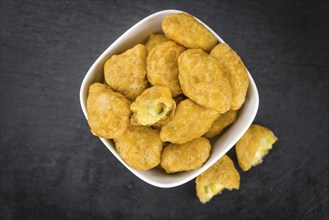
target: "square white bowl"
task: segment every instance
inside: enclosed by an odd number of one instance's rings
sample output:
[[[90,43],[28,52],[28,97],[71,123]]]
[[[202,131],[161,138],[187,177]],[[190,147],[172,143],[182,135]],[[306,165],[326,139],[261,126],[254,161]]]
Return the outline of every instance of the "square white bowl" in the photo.
[[[125,167],[142,180],[152,185],[163,188],[175,187],[183,184],[193,179],[205,171],[231,149],[247,130],[255,118],[259,104],[259,98],[257,88],[253,79],[248,71],[250,83],[245,102],[239,113],[237,121],[232,125],[221,135],[212,141],[212,149],[210,157],[204,165],[200,168],[195,170],[173,174],[167,174],[159,168],[155,168],[147,171],[141,171],[133,169],[123,161],[116,151],[113,141],[102,138],[99,138],[112,153]],[[162,32],[161,24],[164,17],[170,14],[184,12],[177,10],[164,10],[153,14],[145,18],[133,26],[122,35],[110,46],[104,51],[91,67],[85,76],[82,83],[80,91],[80,101],[83,112],[87,120],[87,114],[86,105],[89,85],[96,82],[103,82],[103,66],[106,60],[115,54],[119,54],[139,43],[144,43],[147,38],[151,33],[158,32]],[[224,41],[212,30],[206,25],[198,19],[196,19],[200,22],[215,35],[219,42],[224,43]]]

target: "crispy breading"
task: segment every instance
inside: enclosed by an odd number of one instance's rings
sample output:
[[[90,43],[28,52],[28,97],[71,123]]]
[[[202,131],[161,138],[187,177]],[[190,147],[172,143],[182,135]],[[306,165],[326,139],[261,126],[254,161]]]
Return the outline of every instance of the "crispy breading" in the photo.
[[[146,49],[148,53],[156,46],[161,43],[168,41],[170,40],[163,34],[155,33],[154,33],[149,36],[147,41],[145,45]]]
[[[114,140],[116,148],[119,154],[124,161],[130,166],[135,169],[140,170],[147,170],[155,167],[160,164],[160,159],[163,143],[160,139],[159,135],[159,131],[150,127],[142,126],[136,126],[130,125],[122,136]]]
[[[214,48],[218,41],[214,35],[202,24],[195,19],[192,15],[185,13],[178,13],[172,14],[166,16],[163,20],[162,24],[162,28],[165,34],[168,38],[173,40],[178,43],[188,48],[201,49],[207,52]]]
[[[119,55],[114,55],[104,63],[104,74],[106,83],[114,90],[124,95],[131,101],[135,100],[135,98],[141,94],[147,87],[146,72],[146,50],[144,45],[139,44]]]
[[[218,117],[219,113],[215,110],[207,109],[203,107],[198,105],[189,99],[186,99],[177,106],[176,111],[173,118],[169,119],[168,122],[163,125],[160,132],[160,137],[162,141],[166,142],[170,142],[180,144],[185,143],[194,139],[200,137],[206,133],[211,126],[214,120]]]
[[[239,165],[243,171],[247,171],[252,167],[262,163],[264,156],[268,154],[269,150],[271,150],[273,145],[278,139],[273,132],[266,128],[257,124],[253,124],[242,137],[237,143],[235,149]]]
[[[172,173],[191,170],[199,168],[206,162],[209,157],[211,148],[210,142],[205,138],[201,137],[183,144],[174,144],[172,143],[165,147],[161,155],[161,167],[168,173]]]
[[[89,86],[89,92],[87,100],[88,123],[90,127],[93,134],[99,137],[103,138],[112,139],[121,136],[126,129],[129,123],[129,119],[131,112],[129,107],[130,103],[126,97],[119,93],[113,91],[107,86],[103,84],[99,83],[95,83]]]
[[[235,189],[239,189],[240,185],[240,177],[239,173],[236,169],[232,160],[226,155],[225,155],[207,170],[196,178],[196,193],[201,203],[205,203],[209,201],[216,195],[221,193],[225,189],[231,190]]]
[[[147,58],[147,78],[151,85],[156,85],[165,86],[169,88],[173,96],[174,97],[182,93],[179,82],[178,77],[179,72],[178,67],[178,58],[181,53],[186,49],[172,41],[168,41],[155,46],[149,54]]]
[[[248,75],[247,70],[241,59],[233,49],[229,45],[224,43],[220,43],[211,51],[210,55],[211,55],[219,59],[220,63],[225,67],[230,83],[232,90],[232,104],[231,109],[236,110],[240,108],[244,104],[249,84],[249,79]]]
[[[234,110],[229,110],[229,111],[223,114],[219,115],[219,116],[213,123],[211,127],[204,136],[208,138],[211,138],[219,134],[226,128],[232,124],[236,121],[238,115],[238,111]]]
[[[189,49],[182,53],[178,60],[179,72],[179,80],[183,93],[192,100],[198,104],[205,107],[210,109],[214,109],[221,113],[227,112],[231,107],[231,88],[229,80],[226,75],[222,67],[216,58],[210,55],[199,49]]]

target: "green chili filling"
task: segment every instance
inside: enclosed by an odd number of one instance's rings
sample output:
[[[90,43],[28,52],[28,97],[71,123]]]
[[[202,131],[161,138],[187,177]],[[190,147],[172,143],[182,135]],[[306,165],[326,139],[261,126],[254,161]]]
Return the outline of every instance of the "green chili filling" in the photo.
[[[205,193],[208,193],[208,186],[206,186],[204,187]]]
[[[158,113],[158,114],[162,114],[164,111],[164,107],[161,107]]]

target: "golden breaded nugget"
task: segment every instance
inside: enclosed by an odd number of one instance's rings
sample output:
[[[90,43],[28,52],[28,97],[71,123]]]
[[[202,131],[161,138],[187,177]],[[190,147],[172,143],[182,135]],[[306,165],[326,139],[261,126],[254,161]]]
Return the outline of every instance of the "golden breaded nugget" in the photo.
[[[205,203],[209,201],[216,195],[221,193],[225,189],[231,190],[234,189],[239,189],[240,183],[240,177],[239,173],[236,169],[232,160],[226,155],[225,155],[207,170],[196,178],[196,190],[197,196],[201,203]]]
[[[203,107],[198,105],[189,99],[187,99],[179,103],[173,118],[169,119],[167,123],[162,126],[160,133],[160,137],[162,141],[175,143],[182,144],[192,140],[200,137],[206,133],[209,129],[214,121],[219,115],[217,111],[209,109]]]
[[[163,34],[154,34],[154,33],[150,35],[145,45],[146,49],[148,53],[156,46],[161,43],[168,41],[170,40]]]
[[[225,73],[217,59],[211,56],[203,51],[199,49],[189,49],[181,54],[178,60],[179,70],[179,80],[183,93],[192,100],[198,104],[205,107],[210,109],[214,109],[221,113],[225,113],[227,111],[231,108],[231,88],[230,83]]]
[[[172,41],[168,41],[160,44],[153,48],[153,49],[149,54],[147,58],[147,78],[151,85],[158,85],[165,86],[169,88],[173,96],[174,97],[182,93],[178,79],[178,58],[181,53],[186,49]]]
[[[191,170],[199,168],[206,162],[209,157],[211,148],[210,142],[205,138],[201,137],[183,144],[174,144],[172,143],[165,147],[161,155],[161,161],[160,166],[168,173],[172,173]]]
[[[131,118],[131,123],[135,125],[153,125],[156,123],[163,124],[166,120],[170,118],[174,115],[176,104],[172,97],[170,90],[166,87],[162,86],[153,86],[153,87],[146,89],[141,95],[136,98],[136,101],[131,104],[130,108],[133,114]]]
[[[88,123],[90,127],[93,134],[99,137],[104,138],[110,139],[115,138],[121,136],[126,129],[129,123],[129,118],[131,113],[129,108],[130,104],[126,97],[125,97],[119,93],[113,91],[105,85],[100,83],[95,83],[89,86],[89,92],[87,100]]]
[[[208,138],[211,138],[219,134],[226,128],[232,124],[236,121],[238,115],[238,111],[234,110],[229,110],[229,111],[223,114],[219,115],[219,116],[213,123],[211,127],[204,136]]]
[[[104,69],[104,74],[106,83],[114,90],[121,93],[126,96],[129,100],[133,101],[138,96],[145,90],[147,86],[146,73],[146,50],[144,45],[139,44],[134,47],[119,55],[114,55],[109,59],[105,62]]]
[[[140,170],[147,170],[155,167],[160,164],[160,160],[161,152],[163,147],[163,143],[160,139],[158,130],[153,129],[149,127],[141,126],[136,126],[130,125],[122,136],[117,139],[114,139],[116,148],[119,154],[124,161],[130,166],[135,169]]]
[[[217,39],[204,25],[199,22],[191,15],[184,13],[178,13],[172,14],[166,16],[163,20],[162,24],[162,28],[164,32],[167,37],[188,48],[201,49],[207,52],[214,48],[217,43]]]
[[[210,54],[215,57],[219,59],[220,63],[224,66],[228,75],[230,83],[232,90],[232,104],[231,109],[236,110],[240,108],[244,103],[248,88],[249,84],[249,79],[246,67],[244,65],[241,59],[233,49],[227,44],[222,44],[220,43],[212,50]]]
[[[237,143],[235,149],[239,165],[243,171],[247,171],[252,167],[262,163],[264,156],[268,153],[272,146],[278,139],[273,132],[268,129],[264,127],[259,125],[253,124],[242,137]]]

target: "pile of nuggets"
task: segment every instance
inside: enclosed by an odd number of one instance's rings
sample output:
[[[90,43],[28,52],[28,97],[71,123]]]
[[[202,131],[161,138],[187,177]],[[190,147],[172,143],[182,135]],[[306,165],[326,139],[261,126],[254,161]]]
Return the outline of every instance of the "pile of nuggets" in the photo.
[[[104,65],[104,83],[95,83],[90,85],[87,102],[88,122],[93,134],[102,138],[113,139],[118,153],[127,164],[136,170],[148,170],[160,165],[166,173],[173,173],[191,170],[199,168],[208,160],[211,152],[211,145],[208,139],[220,134],[237,119],[239,110],[245,101],[249,83],[248,73],[241,59],[228,44],[218,42],[215,36],[192,16],[185,13],[167,15],[163,20],[162,27],[164,34],[151,34],[145,45],[139,44],[121,54],[110,57]],[[202,203],[206,203],[215,195],[221,193],[223,189],[239,189],[240,183],[240,176],[231,159],[226,154],[208,170],[196,178],[196,187],[197,195]],[[239,165],[245,171],[260,163],[277,139],[271,131],[259,125],[252,125],[236,146],[236,152]]]

